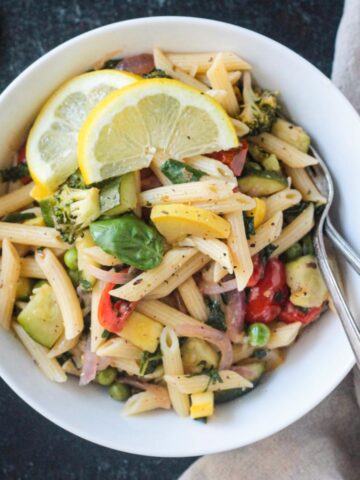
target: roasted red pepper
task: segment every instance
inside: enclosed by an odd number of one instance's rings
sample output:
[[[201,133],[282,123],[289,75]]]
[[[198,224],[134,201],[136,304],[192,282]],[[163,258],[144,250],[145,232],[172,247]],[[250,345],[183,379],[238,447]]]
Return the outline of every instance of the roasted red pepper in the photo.
[[[281,312],[279,316],[279,320],[286,323],[292,323],[300,321],[303,324],[307,324],[312,322],[317,319],[320,315],[322,310],[322,306],[305,309],[302,309],[294,305],[288,300]]]
[[[253,271],[252,275],[249,280],[247,286],[248,287],[250,288],[256,286],[260,280],[264,277],[265,268],[265,264],[261,258],[259,254],[252,256],[253,266]]]
[[[234,148],[226,151],[221,151],[208,154],[209,157],[216,159],[229,166],[232,170],[235,176],[240,176],[243,170],[248,150],[248,144],[246,140],[241,140],[241,147]]]
[[[288,289],[286,282],[285,268],[283,263],[278,259],[273,258],[269,260],[265,268],[264,277],[250,290],[246,307],[246,315],[245,320],[249,323],[261,322],[262,323],[269,323],[278,317],[282,309],[282,305],[287,301],[288,295]]]
[[[103,328],[112,333],[119,333],[123,328],[127,319],[135,309],[137,302],[131,302],[121,299],[113,303],[109,292],[115,287],[115,283],[108,283],[103,290],[99,303],[98,310],[98,316],[99,322]]]

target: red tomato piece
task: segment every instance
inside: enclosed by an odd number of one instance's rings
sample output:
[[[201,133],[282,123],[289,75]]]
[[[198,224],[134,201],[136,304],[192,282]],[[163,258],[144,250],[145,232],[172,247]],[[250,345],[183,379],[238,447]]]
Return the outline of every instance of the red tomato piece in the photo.
[[[262,260],[259,254],[252,256],[253,266],[253,271],[252,275],[249,280],[247,286],[248,287],[250,288],[256,286],[260,280],[264,277],[265,268],[265,264]]]
[[[305,309],[304,310],[296,306],[289,301],[288,300],[281,312],[279,316],[279,320],[286,323],[292,323],[300,321],[303,324],[308,324],[316,320],[320,315],[322,310],[322,306]]]
[[[98,309],[98,314],[99,322],[103,328],[112,333],[119,333],[124,326],[127,319],[135,309],[137,302],[130,302],[126,300],[120,299],[113,303],[109,292],[115,287],[115,283],[108,283],[105,287],[100,298]]]
[[[222,151],[216,152],[209,154],[210,157],[216,159],[229,166],[232,170],[235,176],[240,176],[244,167],[248,150],[248,143],[246,140],[242,140],[241,147],[234,148],[226,151]]]

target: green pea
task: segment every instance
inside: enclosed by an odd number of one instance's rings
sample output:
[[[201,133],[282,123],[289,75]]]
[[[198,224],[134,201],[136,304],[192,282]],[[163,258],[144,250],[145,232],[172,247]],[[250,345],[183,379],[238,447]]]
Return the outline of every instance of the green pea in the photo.
[[[109,367],[97,373],[96,378],[96,380],[100,385],[107,386],[111,385],[115,380],[117,375],[117,371],[114,367]]]
[[[262,347],[266,346],[269,341],[271,333],[271,332],[268,326],[262,323],[255,323],[250,326],[248,331],[249,339],[249,344],[253,347]]]
[[[299,242],[295,243],[285,251],[284,255],[286,261],[290,261],[294,260],[302,255],[302,248]]]
[[[28,278],[26,278],[20,277],[17,284],[16,293],[16,300],[20,300],[23,301],[28,300],[31,294],[32,290],[32,281]]]
[[[47,284],[49,283],[45,280],[38,280],[33,286],[33,290],[37,289],[41,287],[45,284]]]
[[[75,271],[78,267],[78,253],[76,248],[74,247],[71,248],[65,252],[64,257],[64,262],[67,267],[71,270]]]
[[[68,270],[68,274],[70,278],[71,279],[74,286],[76,287],[79,285],[80,279],[80,272],[77,270]]]
[[[129,398],[131,393],[130,390],[129,386],[118,382],[112,384],[109,388],[109,393],[111,397],[115,400],[120,401],[125,401]]]
[[[309,233],[308,235],[307,235],[303,238],[302,243],[303,255],[314,255],[314,249],[312,237]]]

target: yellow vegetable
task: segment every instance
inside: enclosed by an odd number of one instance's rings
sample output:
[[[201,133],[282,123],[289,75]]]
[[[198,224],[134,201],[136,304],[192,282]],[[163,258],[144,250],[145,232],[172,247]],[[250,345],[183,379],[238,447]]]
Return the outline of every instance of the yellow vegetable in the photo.
[[[157,205],[152,208],[151,219],[161,234],[171,243],[188,235],[193,235],[204,238],[228,238],[230,231],[230,226],[228,222],[218,215],[204,209],[182,204],[171,204],[167,205]]]
[[[25,224],[35,226],[45,226],[45,223],[43,217],[39,217],[41,216],[37,217],[34,218],[30,219],[29,219],[23,222]]]
[[[92,257],[87,254],[85,250],[92,247],[96,246],[92,238],[89,230],[86,230],[83,235],[78,237],[75,242],[75,246],[77,250],[78,260],[78,269],[80,273],[80,277],[81,279],[89,282],[91,286],[94,286],[96,279],[93,275],[91,275],[86,272],[86,265],[89,264],[97,267],[100,265],[94,261]]]
[[[191,394],[191,403],[190,414],[193,419],[201,418],[206,417],[213,415],[214,411],[214,392],[202,392],[204,393]]]
[[[205,340],[193,337],[186,339],[181,348],[181,353],[183,364],[185,374],[200,373],[204,367],[207,368],[217,368],[219,361],[219,355]]]
[[[161,324],[138,312],[133,312],[129,318],[126,321],[124,328],[120,331],[120,336],[141,349],[153,353],[157,349],[161,332],[163,328]]]
[[[256,204],[255,208],[249,211],[248,215],[253,217],[254,219],[254,224],[255,228],[262,224],[265,218],[266,214],[266,205],[265,201],[257,197],[254,198]]]

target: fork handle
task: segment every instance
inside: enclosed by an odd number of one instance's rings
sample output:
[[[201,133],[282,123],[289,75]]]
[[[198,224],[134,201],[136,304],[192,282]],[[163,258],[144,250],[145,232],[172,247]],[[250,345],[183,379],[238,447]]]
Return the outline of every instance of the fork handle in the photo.
[[[356,272],[360,275],[360,257],[348,243],[339,233],[335,228],[332,223],[329,217],[327,215],[324,226],[326,234],[338,251],[342,254],[349,264],[353,267]]]
[[[314,245],[319,265],[323,275],[337,312],[352,348],[358,366],[360,369],[360,330],[349,308],[338,283],[329,264],[325,247],[322,231],[318,231],[314,238]]]

